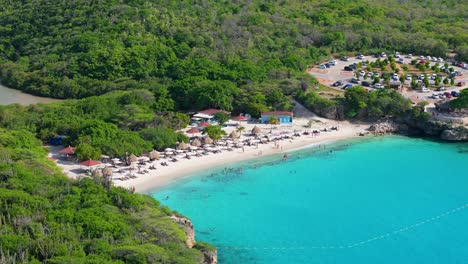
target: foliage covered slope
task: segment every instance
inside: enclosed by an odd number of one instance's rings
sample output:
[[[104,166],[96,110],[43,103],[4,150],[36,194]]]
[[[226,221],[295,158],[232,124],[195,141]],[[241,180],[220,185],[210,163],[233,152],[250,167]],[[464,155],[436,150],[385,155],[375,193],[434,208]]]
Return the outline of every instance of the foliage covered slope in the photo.
[[[124,189],[112,187],[108,190],[91,179],[84,179],[80,181],[70,181],[61,174],[53,163],[45,159],[45,150],[41,148],[40,143],[31,133],[23,130],[8,130],[0,128],[0,259],[2,263],[26,262],[33,263],[198,263],[202,256],[196,249],[188,249],[185,245],[185,233],[167,217],[171,212],[149,196],[130,193]]]
[[[41,95],[63,98],[77,98],[101,94],[118,89],[149,89],[155,92],[156,99],[168,100],[173,103],[161,105],[159,110],[182,110],[215,107],[228,109],[247,108],[266,109],[261,105],[275,108],[275,102],[267,101],[271,88],[280,88],[284,94],[291,83],[286,82],[282,87],[275,85],[296,75],[301,79],[302,71],[309,65],[331,53],[391,51],[395,50],[416,54],[443,56],[448,48],[455,49],[466,59],[468,54],[467,5],[463,0],[408,1],[346,0],[292,1],[222,1],[204,0],[188,1],[98,0],[62,1],[28,0],[22,1],[0,0],[0,79],[5,85]],[[282,101],[279,108],[287,108]],[[246,99],[247,94],[255,99]]]

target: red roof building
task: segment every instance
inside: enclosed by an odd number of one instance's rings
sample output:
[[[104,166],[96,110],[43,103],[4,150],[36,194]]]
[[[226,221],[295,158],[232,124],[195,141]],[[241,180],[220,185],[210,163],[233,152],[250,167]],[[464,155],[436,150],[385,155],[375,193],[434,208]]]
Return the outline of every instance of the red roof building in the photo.
[[[80,165],[86,166],[89,167],[95,166],[101,164],[101,162],[93,160],[89,159],[91,160],[87,160],[80,163]]]
[[[191,128],[187,130],[186,133],[192,134],[199,133],[200,133],[200,130],[196,128]]]
[[[200,122],[202,123],[198,124],[198,127],[206,127],[212,125],[210,123],[205,121],[206,122]]]
[[[279,116],[293,116],[293,113],[288,111],[270,111],[272,112],[267,112],[261,113],[262,116],[266,115],[267,116],[272,116],[270,115]]]
[[[247,117],[245,116],[240,115],[238,116],[237,116],[230,118],[234,121],[247,121]]]
[[[75,153],[74,150],[74,148],[70,146],[67,147],[59,151],[59,153],[69,155],[71,155]]]

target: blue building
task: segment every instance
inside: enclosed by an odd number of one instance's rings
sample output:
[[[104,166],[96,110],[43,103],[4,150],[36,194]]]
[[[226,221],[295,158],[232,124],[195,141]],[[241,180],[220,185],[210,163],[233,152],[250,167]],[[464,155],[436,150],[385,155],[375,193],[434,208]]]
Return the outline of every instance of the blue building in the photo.
[[[273,111],[271,112],[266,112],[261,114],[261,122],[264,123],[269,123],[270,117],[273,116],[278,120],[280,124],[292,124],[293,120],[293,114],[292,112],[284,111]]]

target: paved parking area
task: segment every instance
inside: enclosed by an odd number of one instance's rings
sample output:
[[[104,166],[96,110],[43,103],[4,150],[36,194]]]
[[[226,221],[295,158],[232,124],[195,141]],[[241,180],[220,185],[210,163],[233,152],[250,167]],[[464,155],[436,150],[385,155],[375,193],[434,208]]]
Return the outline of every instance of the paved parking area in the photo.
[[[321,84],[337,89],[341,89],[346,84],[350,83],[353,85],[360,85],[351,83],[351,81],[354,76],[354,71],[345,71],[344,67],[351,64],[367,61],[373,62],[378,59],[374,56],[365,56],[362,60],[355,57],[349,57],[347,62],[339,59],[336,60],[336,65],[325,69],[319,69],[316,67],[308,70],[309,73],[317,78]],[[399,90],[401,94],[415,102],[425,100],[433,103],[440,100],[438,99],[432,99],[432,94],[436,92],[432,90],[424,93],[418,90],[412,90],[410,86],[411,80],[406,80],[403,84],[404,88]],[[455,85],[459,82],[465,82],[464,87],[452,86],[447,86],[445,90],[449,92],[454,91],[459,91],[467,87],[468,79],[468,70],[462,69],[461,67],[453,66],[449,66],[452,67],[456,70],[462,73],[462,76],[457,76],[455,79]],[[410,64],[412,59],[420,59],[420,56],[412,56],[412,58],[406,58],[404,54],[399,57],[403,58],[403,63],[397,63],[400,67],[405,64]],[[343,81],[344,83],[337,87],[333,87],[332,84],[337,81]],[[429,80],[430,85],[434,84],[434,80]],[[372,83],[371,78],[366,78],[368,82]],[[360,82],[365,81],[361,76],[359,79]],[[366,89],[373,89],[375,88],[366,87]],[[399,75],[400,76],[403,71],[401,69]],[[441,65],[446,62],[439,62]],[[380,69],[375,69],[380,73]],[[431,61],[432,66],[435,62]]]

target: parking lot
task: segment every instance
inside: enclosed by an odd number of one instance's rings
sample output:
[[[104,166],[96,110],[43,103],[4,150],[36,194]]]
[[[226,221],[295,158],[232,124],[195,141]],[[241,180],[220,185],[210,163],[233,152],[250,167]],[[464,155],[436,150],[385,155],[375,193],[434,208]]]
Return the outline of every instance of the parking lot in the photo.
[[[448,66],[459,72],[459,76],[455,76],[455,85],[445,85],[441,82],[437,87],[444,87],[442,91],[437,91],[434,85],[436,76],[432,70],[426,70],[425,74],[427,74],[429,83],[429,87],[422,92],[421,90],[413,90],[411,87],[411,78],[407,78],[402,84],[398,79],[404,72],[402,68],[405,63],[412,70],[407,73],[412,77],[416,74],[419,78],[418,82],[421,83],[424,77],[423,72],[416,70],[413,66],[409,66],[412,60],[425,60],[433,65],[437,62],[442,66],[446,62],[439,58],[430,58],[424,57],[412,55],[410,59],[407,55],[400,55],[399,58],[395,58],[397,66],[400,69],[398,74],[390,77],[395,77],[395,79],[391,78],[390,84],[394,84],[402,95],[410,99],[415,103],[424,100],[432,104],[446,97],[444,94],[446,92],[450,93],[454,91],[458,92],[467,87],[468,79],[468,70],[457,66],[452,66],[450,62]],[[323,64],[308,70],[310,74],[316,77],[321,84],[337,89],[341,89],[356,85],[360,85],[371,91],[375,89],[383,88],[383,80],[380,75],[382,73],[381,69],[377,67],[373,68],[371,72],[366,71],[366,66],[362,69],[349,71],[344,70],[345,66],[356,64],[368,61],[369,63],[377,60],[377,56],[364,56],[364,58],[350,57],[346,61],[338,59],[334,60],[335,65],[331,65],[326,69]],[[372,77],[379,75],[380,82],[373,85]],[[448,73],[437,73],[444,79]],[[342,81],[334,88],[333,84]],[[465,84],[461,86],[456,86],[460,82]],[[355,72],[359,73],[357,78]],[[387,73],[392,71],[387,69]],[[379,58],[382,60],[386,58]]]

